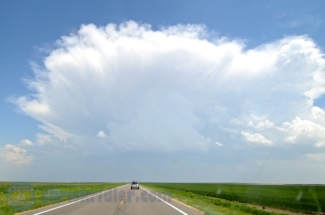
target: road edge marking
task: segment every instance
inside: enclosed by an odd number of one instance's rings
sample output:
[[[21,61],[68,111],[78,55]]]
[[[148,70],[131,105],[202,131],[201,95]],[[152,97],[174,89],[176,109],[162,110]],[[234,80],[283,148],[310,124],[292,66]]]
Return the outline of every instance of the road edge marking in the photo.
[[[57,207],[53,208],[43,211],[33,214],[34,215],[38,215],[52,211],[66,206],[79,202],[92,197],[105,193],[109,191],[117,189],[121,187],[126,186],[124,185],[117,187],[104,191],[101,192],[87,197],[77,200],[73,202],[67,203],[68,204],[61,205]]]
[[[178,211],[184,215],[189,215],[175,206],[167,202],[161,198],[156,195],[155,195],[146,189],[142,187],[142,189],[143,189],[149,193],[165,203],[171,207]]]

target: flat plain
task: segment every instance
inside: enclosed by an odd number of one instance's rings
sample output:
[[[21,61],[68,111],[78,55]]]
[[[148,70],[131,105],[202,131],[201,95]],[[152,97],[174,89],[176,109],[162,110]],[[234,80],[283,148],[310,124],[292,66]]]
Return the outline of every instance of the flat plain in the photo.
[[[91,182],[87,183],[59,183],[47,182],[49,183],[41,182],[30,182],[26,183],[16,182],[0,182],[0,215],[11,215],[26,210],[26,208],[31,209],[39,208],[48,205],[77,198],[119,186],[126,183],[95,183]],[[11,205],[7,202],[9,198],[16,197],[16,192],[11,188],[20,187],[25,184],[33,189],[34,196],[26,196],[23,198],[31,199],[33,200],[31,205],[27,207],[21,207],[21,204]],[[26,195],[30,194],[29,190]]]
[[[254,184],[216,183],[140,183],[151,190],[162,193],[180,201],[207,214],[230,214],[243,215],[250,214],[263,215],[278,214],[280,213],[264,210],[266,208],[273,208],[300,213],[311,214],[325,214],[325,185],[276,185]],[[24,183],[33,188],[33,202],[27,209],[19,208],[9,204],[8,199],[15,197],[15,189],[10,189],[18,184],[18,188],[21,183],[12,182],[0,182],[0,215],[5,214],[14,214],[21,211],[34,209],[74,199],[120,186],[126,183],[52,183],[34,182]]]
[[[219,199],[229,200],[235,202],[247,203],[261,206],[262,207],[270,207],[297,212],[310,213],[319,213],[321,214],[325,212],[325,185],[276,185],[254,184],[217,183],[147,183],[147,185],[165,190],[174,190],[197,194],[208,197]]]

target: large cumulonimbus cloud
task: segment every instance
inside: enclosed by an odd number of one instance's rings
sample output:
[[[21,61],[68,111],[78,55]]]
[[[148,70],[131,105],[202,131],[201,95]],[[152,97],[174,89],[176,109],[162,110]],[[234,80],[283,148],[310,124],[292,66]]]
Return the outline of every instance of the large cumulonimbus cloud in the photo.
[[[273,147],[277,145],[300,143],[308,144],[312,147],[324,147],[324,110],[313,105],[313,101],[325,93],[325,62],[320,51],[312,40],[306,36],[296,36],[288,37],[247,50],[242,42],[225,38],[210,38],[209,33],[203,25],[181,25],[152,30],[150,26],[130,21],[119,25],[112,24],[102,27],[98,27],[92,24],[82,26],[78,32],[61,38],[54,49],[45,56],[43,62],[33,63],[34,79],[28,81],[28,85],[34,94],[18,97],[15,102],[25,114],[40,122],[40,127],[44,132],[38,135],[42,144],[55,140],[67,145],[72,144],[76,138],[91,145],[98,143],[123,150],[134,149],[156,149],[169,151],[207,149],[222,141],[223,147],[215,147],[219,150],[234,143],[248,146]]]

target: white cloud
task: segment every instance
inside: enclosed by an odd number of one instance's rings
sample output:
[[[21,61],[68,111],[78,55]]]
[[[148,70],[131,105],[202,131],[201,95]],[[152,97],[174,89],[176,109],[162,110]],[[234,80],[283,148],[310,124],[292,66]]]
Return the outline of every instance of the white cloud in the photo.
[[[204,150],[213,145],[220,136],[240,141],[245,137],[245,141],[258,144],[271,145],[274,135],[267,133],[276,126],[301,116],[311,121],[312,102],[323,94],[325,61],[320,50],[312,40],[306,36],[290,36],[247,50],[242,42],[225,38],[216,38],[209,40],[209,33],[204,25],[182,25],[167,27],[157,30],[152,30],[149,24],[142,25],[131,21],[120,25],[110,24],[101,28],[91,24],[82,26],[77,33],[62,37],[57,43],[57,47],[44,57],[44,61],[32,65],[35,75],[34,79],[28,81],[28,87],[33,91],[31,95],[22,96],[14,101],[24,113],[40,122],[40,128],[47,134],[37,134],[36,143],[43,144],[58,138],[64,145],[75,144],[79,147],[89,147],[97,141],[122,150],[136,149],[147,150],[153,149],[170,151],[181,150]],[[322,113],[314,108],[314,115],[321,119]],[[287,125],[287,132],[295,133],[295,129]],[[246,129],[258,129],[258,134],[254,131],[240,132]],[[256,116],[252,118],[242,120],[240,116]],[[93,137],[96,132],[98,137],[105,137],[105,141]],[[291,134],[288,138],[294,140],[295,135]]]
[[[16,165],[23,165],[28,164],[32,162],[33,158],[32,156],[27,155],[27,150],[24,149],[10,144],[8,144],[4,146],[6,147],[0,148],[0,153],[2,158],[7,162],[12,163]]]
[[[324,163],[325,161],[325,153],[315,153],[313,154],[306,154],[305,157],[313,161],[321,161],[321,163]]]
[[[106,138],[107,136],[104,131],[99,131],[96,136],[100,138]]]
[[[323,122],[324,124],[325,120],[325,111],[322,109],[318,107],[313,106],[311,111],[313,116],[315,120],[319,121],[320,123]]]
[[[220,147],[224,145],[223,144],[219,142],[215,142],[216,145]]]
[[[44,145],[44,144],[52,141],[51,136],[52,135],[42,134],[44,133],[39,133],[37,134],[36,135],[37,143],[40,145]]]
[[[241,132],[242,136],[246,139],[245,140],[251,143],[254,143],[264,145],[272,145],[273,141],[269,140],[262,135],[263,134],[258,133],[250,134],[252,133],[245,132]]]
[[[33,146],[34,145],[33,142],[27,139],[24,139],[20,141],[19,145],[22,146]]]
[[[317,99],[318,98],[325,93],[325,87],[323,86],[317,86],[315,87],[310,90],[306,92],[305,91],[305,96],[306,96],[312,99],[313,100]]]
[[[297,117],[291,122],[287,122],[283,123],[282,129],[289,135],[286,139],[286,141],[293,143],[302,142],[306,144],[312,144],[318,147],[325,147],[325,127],[321,125],[308,120],[304,120],[299,117]]]
[[[267,120],[265,116],[259,117],[256,116],[252,114],[251,116],[251,120],[248,122],[247,126],[252,127],[256,129],[266,129],[270,128],[274,126],[274,123],[273,123],[268,120]]]
[[[56,126],[49,123],[46,123],[42,125],[39,125],[39,128],[51,134],[56,137],[57,137],[62,141],[66,142],[68,137],[74,136],[73,135],[67,132],[66,132],[60,128]]]
[[[315,72],[313,78],[313,88],[305,92],[305,96],[306,96],[311,99],[314,100],[318,98],[325,93],[325,75],[324,71],[320,70],[316,71]]]

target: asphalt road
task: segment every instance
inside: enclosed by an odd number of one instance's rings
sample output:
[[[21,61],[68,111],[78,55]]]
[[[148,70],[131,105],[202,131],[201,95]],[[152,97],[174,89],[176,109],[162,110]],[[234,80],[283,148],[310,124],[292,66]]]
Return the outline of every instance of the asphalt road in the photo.
[[[174,201],[166,195],[159,194],[142,187],[138,190],[130,190],[130,185],[129,184],[109,190],[89,196],[60,203],[38,209],[20,213],[20,215],[61,215],[65,214],[78,215],[119,215],[185,215],[197,215],[202,214],[184,205]]]

